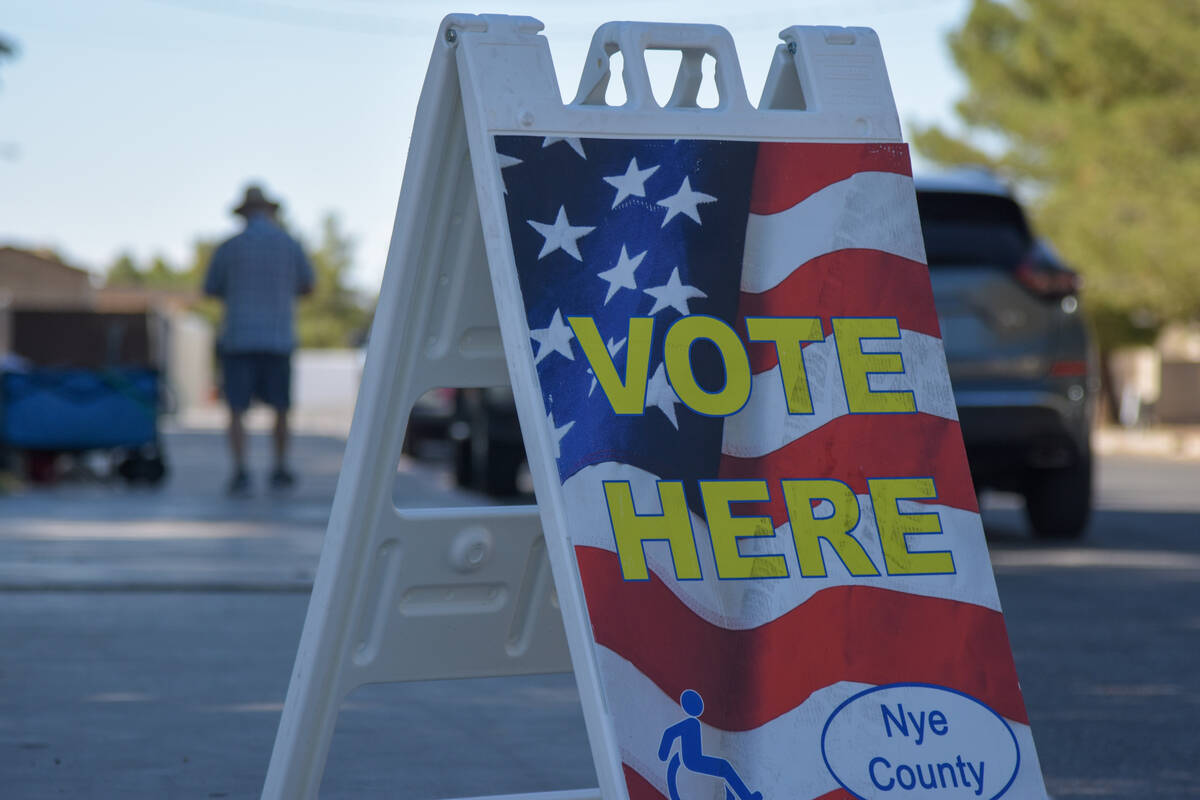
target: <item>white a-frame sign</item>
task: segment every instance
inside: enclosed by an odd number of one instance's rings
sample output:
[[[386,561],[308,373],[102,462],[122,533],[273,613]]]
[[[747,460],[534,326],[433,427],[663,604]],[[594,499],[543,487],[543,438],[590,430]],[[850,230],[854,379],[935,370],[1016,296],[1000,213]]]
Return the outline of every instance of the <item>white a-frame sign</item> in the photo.
[[[994,585],[934,311],[910,168],[877,37],[870,29],[794,27],[784,31],[758,108],[749,103],[729,33],[710,26],[610,22],[596,31],[575,102],[563,105],[541,23],[521,17],[450,16],[441,27],[421,97],[384,282],[342,474],[263,796],[275,800],[315,797],[340,701],[365,683],[575,670],[600,789],[547,796],[612,800],[756,800],[1045,797],[1043,783]],[[410,409],[429,387],[501,385],[511,381],[536,491],[537,507],[396,510],[390,490]],[[643,56],[648,48],[682,52],[674,93],[664,106],[655,103]],[[606,105],[610,58],[621,52],[627,103]],[[697,105],[704,56],[715,58],[716,107]]]

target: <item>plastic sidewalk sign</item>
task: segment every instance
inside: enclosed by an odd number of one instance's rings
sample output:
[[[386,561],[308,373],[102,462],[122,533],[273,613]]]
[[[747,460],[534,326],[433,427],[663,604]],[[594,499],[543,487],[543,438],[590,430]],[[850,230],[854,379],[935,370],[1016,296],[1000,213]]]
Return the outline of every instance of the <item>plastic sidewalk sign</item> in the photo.
[[[319,568],[263,798],[315,798],[340,700],[363,683],[575,670],[600,789],[547,793],[546,798],[729,800],[1046,797],[1000,608],[953,400],[925,259],[911,173],[877,37],[866,28],[793,27],[783,31],[758,108],[749,104],[731,37],[715,26],[609,22],[595,33],[575,102],[563,104],[541,24],[527,17],[453,16],[443,22],[423,90],[364,379]],[[537,496],[537,507],[397,510],[389,494],[408,414],[429,387],[496,385],[511,382]],[[643,55],[648,48],[682,53],[674,91],[663,107],[654,98]],[[606,105],[611,57],[622,53],[626,104]],[[704,57],[715,59],[716,107],[698,107]]]

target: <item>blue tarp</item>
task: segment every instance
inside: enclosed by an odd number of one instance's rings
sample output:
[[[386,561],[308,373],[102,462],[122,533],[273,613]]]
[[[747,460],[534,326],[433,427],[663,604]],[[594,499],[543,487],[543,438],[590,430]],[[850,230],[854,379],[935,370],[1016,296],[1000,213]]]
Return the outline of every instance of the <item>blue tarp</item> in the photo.
[[[80,450],[144,445],[156,441],[159,380],[157,371],[145,368],[109,368],[97,370],[39,367],[28,370],[4,373],[0,378],[2,393],[0,438],[11,447],[34,450]]]

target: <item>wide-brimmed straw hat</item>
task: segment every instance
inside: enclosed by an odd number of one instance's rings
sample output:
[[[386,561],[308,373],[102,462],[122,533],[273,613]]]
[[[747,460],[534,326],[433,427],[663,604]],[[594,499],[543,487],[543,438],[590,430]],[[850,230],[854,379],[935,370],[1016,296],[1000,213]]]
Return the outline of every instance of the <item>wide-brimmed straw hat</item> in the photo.
[[[240,205],[234,208],[233,212],[243,216],[247,216],[254,211],[269,210],[276,213],[281,204],[267,198],[261,187],[257,185],[250,185],[246,188],[244,198]]]

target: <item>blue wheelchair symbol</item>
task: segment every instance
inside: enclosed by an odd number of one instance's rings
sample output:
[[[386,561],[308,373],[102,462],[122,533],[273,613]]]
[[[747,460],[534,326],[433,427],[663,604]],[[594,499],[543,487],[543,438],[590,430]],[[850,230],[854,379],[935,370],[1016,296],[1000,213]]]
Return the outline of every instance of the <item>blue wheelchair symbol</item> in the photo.
[[[726,760],[704,755],[702,751],[701,728],[698,717],[703,713],[704,705],[701,695],[690,689],[684,691],[679,699],[682,707],[689,717],[669,727],[664,731],[658,755],[661,761],[669,760],[667,778],[670,800],[681,800],[677,787],[677,777],[681,766],[693,773],[722,778],[726,784],[726,800],[763,800],[762,792],[751,792],[731,764]],[[673,746],[677,738],[680,743],[679,752],[672,754]]]

